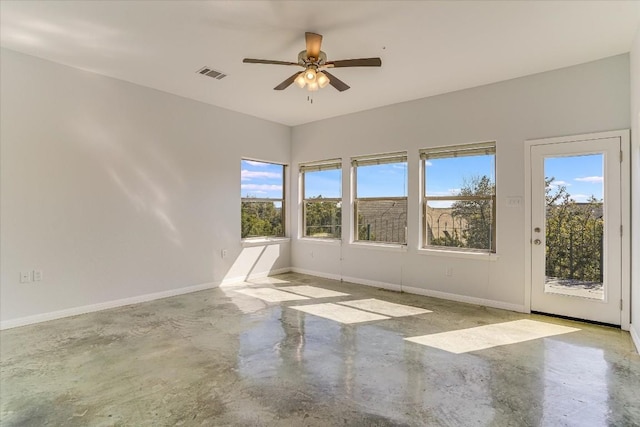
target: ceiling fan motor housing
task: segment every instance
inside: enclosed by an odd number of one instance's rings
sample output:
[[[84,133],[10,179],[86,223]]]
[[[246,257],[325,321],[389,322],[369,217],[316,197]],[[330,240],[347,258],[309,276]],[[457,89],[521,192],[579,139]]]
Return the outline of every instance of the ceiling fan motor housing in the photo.
[[[326,63],[327,59],[326,52],[320,51],[318,58],[315,58],[307,56],[307,51],[303,49],[298,55],[298,63],[303,66],[307,67],[310,65],[314,65],[317,67],[321,67]]]

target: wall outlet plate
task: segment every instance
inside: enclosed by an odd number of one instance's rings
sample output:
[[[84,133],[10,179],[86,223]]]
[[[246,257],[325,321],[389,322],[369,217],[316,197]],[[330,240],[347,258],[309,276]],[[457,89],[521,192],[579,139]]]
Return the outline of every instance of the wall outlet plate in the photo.
[[[31,282],[31,271],[26,271],[28,272],[21,272],[20,275],[20,283],[26,283]]]
[[[33,281],[39,281],[43,280],[43,272],[40,270],[33,270]]]

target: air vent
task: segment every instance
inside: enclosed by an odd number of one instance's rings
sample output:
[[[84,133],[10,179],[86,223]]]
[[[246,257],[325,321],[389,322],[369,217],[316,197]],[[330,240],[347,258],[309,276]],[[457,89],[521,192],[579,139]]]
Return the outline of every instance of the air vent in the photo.
[[[197,71],[200,74],[214,78],[217,80],[220,80],[227,76],[227,75],[219,71],[217,71],[209,67],[204,67]]]

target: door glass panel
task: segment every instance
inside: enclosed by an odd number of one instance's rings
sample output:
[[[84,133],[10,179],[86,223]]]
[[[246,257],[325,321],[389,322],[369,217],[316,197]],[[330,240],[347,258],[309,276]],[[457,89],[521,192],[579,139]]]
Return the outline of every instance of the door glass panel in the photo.
[[[586,155],[555,157],[546,157],[544,161],[546,207],[545,242],[545,292],[592,299],[604,299],[603,267],[604,263],[603,243],[604,231],[604,154],[591,154]]]

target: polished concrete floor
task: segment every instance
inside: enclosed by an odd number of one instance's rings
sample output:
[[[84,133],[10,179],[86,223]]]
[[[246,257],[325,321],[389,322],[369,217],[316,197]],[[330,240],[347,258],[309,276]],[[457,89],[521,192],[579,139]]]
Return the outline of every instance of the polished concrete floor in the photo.
[[[640,426],[640,360],[627,333],[617,329],[533,315],[529,315],[382,290],[290,273],[238,286],[209,290],[0,332],[0,425],[5,426],[190,426],[213,425],[246,426],[543,426]]]

